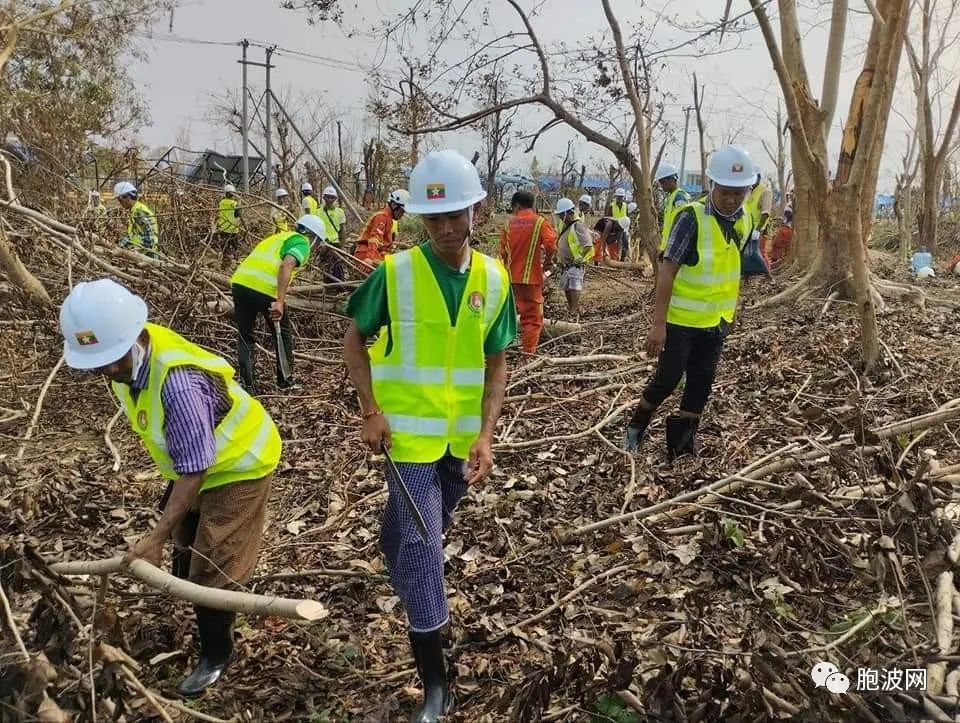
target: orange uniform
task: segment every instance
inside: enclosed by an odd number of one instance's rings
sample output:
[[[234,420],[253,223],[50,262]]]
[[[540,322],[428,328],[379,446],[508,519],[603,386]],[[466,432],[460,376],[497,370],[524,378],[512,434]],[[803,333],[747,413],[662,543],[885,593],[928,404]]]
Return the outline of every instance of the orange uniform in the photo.
[[[501,232],[500,243],[500,255],[509,273],[520,320],[521,349],[526,353],[535,353],[543,325],[543,295],[542,291],[545,253],[554,254],[557,250],[557,234],[550,222],[532,209],[518,209]]]
[[[385,207],[369,218],[359,238],[355,254],[357,258],[368,262],[375,266],[382,262],[385,255],[393,252],[393,216],[389,207]]]

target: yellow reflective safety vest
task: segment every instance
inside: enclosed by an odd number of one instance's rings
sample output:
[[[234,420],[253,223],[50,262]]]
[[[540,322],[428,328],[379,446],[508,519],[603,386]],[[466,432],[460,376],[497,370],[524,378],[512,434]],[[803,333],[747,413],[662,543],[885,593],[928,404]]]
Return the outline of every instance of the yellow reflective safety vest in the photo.
[[[167,328],[149,323],[145,325],[150,337],[150,354],[147,386],[133,399],[129,385],[112,382],[112,389],[122,406],[133,430],[140,438],[165,479],[173,480],[179,477],[168,454],[164,429],[165,416],[161,394],[167,375],[172,369],[183,366],[194,367],[221,378],[231,402],[231,407],[215,429],[216,451],[213,463],[206,471],[201,492],[234,482],[260,479],[274,471],[279,463],[282,447],[278,429],[259,401],[250,396],[234,379],[234,370],[227,361],[189,341]]]
[[[611,202],[612,216],[616,219],[628,217],[628,212],[627,210],[628,206],[627,202],[619,203],[615,200]]]
[[[754,228],[759,228],[762,214],[761,207],[761,200],[767,189],[762,182],[751,190],[744,202],[743,207],[746,214],[750,216]]]
[[[278,209],[274,209],[271,213],[271,217],[274,233],[280,233],[290,231],[290,224],[287,215],[283,210]]]
[[[226,234],[236,234],[241,231],[240,218],[237,212],[239,205],[237,199],[227,198],[223,198],[219,201],[216,227],[218,232]]]
[[[317,215],[319,205],[317,199],[308,194],[308,195],[302,197],[301,203],[301,207],[304,213],[307,214]]]
[[[722,319],[731,323],[734,319],[740,286],[741,270],[741,250],[738,244],[727,241],[714,215],[705,213],[705,206],[700,203],[692,203],[681,207],[694,209],[697,227],[697,246],[698,260],[695,266],[681,265],[675,279],[667,314],[667,323],[694,328],[711,328],[719,325]],[[745,212],[735,225],[742,242],[746,241],[752,231],[752,223]]]
[[[239,265],[230,279],[231,284],[237,284],[264,294],[273,299],[277,298],[278,291],[277,282],[278,273],[282,262],[281,252],[284,244],[291,236],[297,235],[296,231],[289,231],[274,234],[267,237],[257,244],[252,251]],[[306,264],[306,259],[303,264],[293,267],[291,281]]]
[[[159,232],[157,220],[153,211],[141,200],[137,200],[131,208],[128,219],[127,238],[131,245],[142,248],[156,249],[159,241]]]
[[[326,242],[335,245],[340,245],[339,231],[345,222],[345,211],[339,206],[329,209],[324,206],[319,208],[317,215],[324,219],[326,223],[327,233]]]
[[[572,224],[566,232],[565,237],[567,244],[574,261],[574,264],[579,265],[589,261],[595,256],[595,249],[592,245],[589,250],[585,251],[581,245],[575,231],[575,225],[583,222],[578,219]]]
[[[501,262],[475,251],[471,252],[470,269],[453,327],[441,290],[430,265],[419,246],[410,249],[386,256],[384,262],[390,326],[381,330],[377,341],[370,349],[371,373],[375,398],[390,424],[392,436],[391,454],[397,462],[434,462],[448,453],[464,460],[481,429],[485,366],[484,342],[509,297],[510,280]]]
[[[658,248],[661,252],[666,249],[674,220],[680,208],[675,206],[677,196],[684,193],[681,188],[678,188],[668,194],[664,202],[660,247]]]

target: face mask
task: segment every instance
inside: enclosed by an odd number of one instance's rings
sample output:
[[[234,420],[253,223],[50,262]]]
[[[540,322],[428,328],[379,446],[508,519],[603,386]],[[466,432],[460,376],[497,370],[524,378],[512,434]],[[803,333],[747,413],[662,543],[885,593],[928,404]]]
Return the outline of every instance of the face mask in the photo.
[[[146,360],[146,351],[143,349],[138,340],[131,349],[131,359],[132,363],[131,374],[131,380],[136,380]]]

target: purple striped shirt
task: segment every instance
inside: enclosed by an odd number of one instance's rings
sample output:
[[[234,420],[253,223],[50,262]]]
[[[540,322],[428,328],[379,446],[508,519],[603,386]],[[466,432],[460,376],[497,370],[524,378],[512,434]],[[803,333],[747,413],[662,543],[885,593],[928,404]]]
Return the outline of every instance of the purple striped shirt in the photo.
[[[171,458],[175,472],[181,475],[201,473],[213,464],[216,454],[215,429],[233,405],[221,380],[195,367],[179,366],[169,371],[160,394],[164,412],[164,430],[168,453]],[[148,345],[146,360],[130,388],[135,391],[143,390],[147,386],[149,375],[151,350]]]

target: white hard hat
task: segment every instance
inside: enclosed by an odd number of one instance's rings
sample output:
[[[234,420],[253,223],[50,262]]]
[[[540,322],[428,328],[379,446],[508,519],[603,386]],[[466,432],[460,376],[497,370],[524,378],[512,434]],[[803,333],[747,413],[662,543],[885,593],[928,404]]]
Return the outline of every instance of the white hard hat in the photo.
[[[917,274],[917,278],[927,278],[936,276],[935,272],[933,268],[929,266],[925,266],[918,269]]]
[[[671,164],[664,162],[659,165],[656,171],[654,179],[656,181],[674,176],[678,176],[678,170]]]
[[[735,145],[727,145],[714,152],[710,157],[706,173],[707,177],[715,183],[722,186],[740,188],[749,188],[756,182],[756,172],[754,162],[746,149]]]
[[[101,194],[99,190],[91,190],[90,192],[90,196],[92,197],[99,198]]]
[[[125,181],[117,182],[113,189],[113,193],[114,197],[119,198],[130,195],[137,195],[137,188],[131,182]]]
[[[617,220],[619,224],[625,232],[629,232],[631,224],[631,219],[628,217],[622,217]]]
[[[561,215],[573,210],[575,207],[573,202],[567,198],[559,198],[554,210],[554,214]]]
[[[583,194],[579,199],[579,203],[584,203],[588,205],[592,205],[592,197],[588,194]]]
[[[311,183],[307,182],[303,182],[301,186],[301,191],[313,191],[313,188]]]
[[[632,202],[628,203],[627,208],[628,213],[634,213],[636,210],[638,206],[635,202]]]
[[[302,216],[297,220],[296,225],[298,230],[305,229],[311,233],[319,239],[323,239],[327,237],[327,228],[323,219],[318,216],[311,214],[307,214]]]
[[[389,194],[388,201],[405,208],[409,202],[410,198],[410,193],[405,189],[397,189]]]
[[[237,189],[234,185],[230,184],[225,184],[223,190],[224,193],[235,193]]]
[[[71,368],[85,370],[96,369],[113,363],[124,357],[134,344],[146,324],[148,313],[147,306],[144,300],[113,280],[105,278],[94,281],[78,283],[70,292],[60,309],[60,325],[64,340],[64,354],[67,363]]]
[[[617,188],[615,191],[614,196],[617,198],[624,198],[626,197],[626,193],[625,189],[621,188]]]
[[[467,209],[485,198],[487,194],[481,185],[476,167],[455,150],[448,149],[429,153],[416,164],[409,178],[410,201],[406,208],[410,213],[421,214],[441,214]]]
[[[283,198],[288,196],[289,195],[287,191],[283,188],[277,188],[275,192],[276,199],[277,198]]]
[[[339,196],[335,187],[331,185],[323,189],[322,196],[328,196],[336,198]]]

